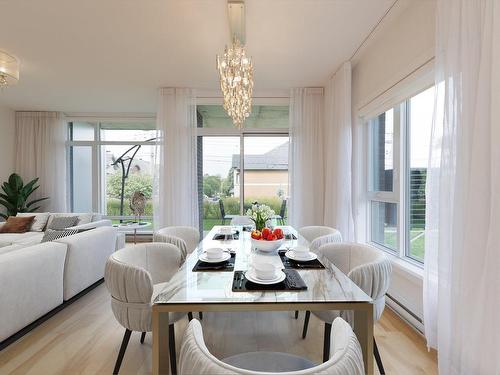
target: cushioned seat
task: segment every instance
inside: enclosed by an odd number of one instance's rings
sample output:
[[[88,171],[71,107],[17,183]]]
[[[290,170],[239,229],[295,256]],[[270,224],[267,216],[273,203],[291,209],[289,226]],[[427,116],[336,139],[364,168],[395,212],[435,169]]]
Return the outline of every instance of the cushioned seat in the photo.
[[[24,233],[0,233],[0,241],[5,243],[14,244],[30,245],[33,244],[40,243],[43,237],[44,233],[42,232],[26,232]]]
[[[193,227],[185,226],[173,226],[160,229],[154,232],[153,239],[154,242],[160,242],[169,243],[175,245],[181,252],[181,261],[183,262],[188,255],[193,252],[198,245],[200,240],[200,235],[198,229]]]
[[[262,352],[255,352],[236,355],[221,361],[211,354],[205,344],[201,324],[196,320],[192,320],[185,331],[180,353],[180,375],[212,375],[216,374],[235,375],[272,375],[276,374],[299,375],[360,375],[364,374],[364,367],[362,353],[359,343],[350,326],[339,317],[333,323],[331,344],[332,348],[330,359],[325,363],[315,365],[307,359],[284,353]]]
[[[315,366],[314,363],[305,358],[285,353],[275,352],[251,352],[236,355],[223,359],[223,362],[242,369],[264,372],[282,372],[297,371],[311,368]]]

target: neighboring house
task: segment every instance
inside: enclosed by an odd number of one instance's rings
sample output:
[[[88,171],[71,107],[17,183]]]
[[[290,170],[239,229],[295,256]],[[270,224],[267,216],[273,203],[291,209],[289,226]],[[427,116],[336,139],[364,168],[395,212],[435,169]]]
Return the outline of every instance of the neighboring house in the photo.
[[[263,154],[253,155],[245,155],[244,170],[245,168],[245,196],[250,197],[279,196],[288,197],[288,151],[289,143],[287,142]],[[232,167],[234,171],[233,177],[234,181],[234,196],[240,196],[241,186],[241,180],[240,155],[235,153],[232,157]]]

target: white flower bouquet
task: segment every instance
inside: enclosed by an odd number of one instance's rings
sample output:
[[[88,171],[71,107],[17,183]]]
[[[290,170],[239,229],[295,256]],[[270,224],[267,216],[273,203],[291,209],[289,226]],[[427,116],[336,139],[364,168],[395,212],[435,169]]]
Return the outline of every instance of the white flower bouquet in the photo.
[[[251,220],[255,222],[256,229],[260,231],[266,226],[266,222],[272,218],[276,214],[269,206],[265,205],[260,205],[254,204],[251,208],[247,210],[246,214]]]

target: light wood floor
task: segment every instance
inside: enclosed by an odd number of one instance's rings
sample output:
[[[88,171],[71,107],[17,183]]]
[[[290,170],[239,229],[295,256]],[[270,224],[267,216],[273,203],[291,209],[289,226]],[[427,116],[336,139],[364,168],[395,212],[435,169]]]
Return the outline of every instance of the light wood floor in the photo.
[[[124,331],[116,321],[111,311],[108,292],[103,284],[50,319],[46,322],[0,353],[0,374],[111,374]],[[257,313],[205,313],[203,323],[205,339],[209,348],[217,357],[222,358],[241,352],[261,350],[282,351],[305,356],[316,362],[321,361],[323,325],[312,315],[307,339],[302,340],[300,336],[303,322],[303,312],[296,321],[289,312]],[[387,374],[437,374],[435,353],[428,353],[423,339],[392,312],[386,309],[382,318],[375,327],[375,333]],[[121,369],[121,374],[147,374],[151,372],[151,334],[147,335],[144,345],[139,343],[140,333],[133,333]],[[176,338],[178,349],[187,319],[176,323]]]

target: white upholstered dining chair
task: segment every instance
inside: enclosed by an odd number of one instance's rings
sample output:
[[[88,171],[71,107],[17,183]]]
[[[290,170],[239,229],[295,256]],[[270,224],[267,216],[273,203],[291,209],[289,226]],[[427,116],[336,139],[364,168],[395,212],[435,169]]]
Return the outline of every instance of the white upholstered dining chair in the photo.
[[[390,284],[392,269],[391,262],[382,251],[371,245],[355,243],[339,243],[337,244],[327,244],[320,247],[318,251],[320,257],[324,257],[338,268],[344,273],[369,296],[373,299],[374,311],[374,323],[379,320],[385,307],[385,296]],[[323,360],[329,359],[330,334],[333,321],[340,316],[352,324],[352,312],[348,311],[314,311],[313,314],[325,323],[325,330]],[[385,374],[381,359],[375,339],[374,340],[374,354],[380,374]],[[306,337],[310,313],[311,312],[307,311],[304,323],[303,338]]]
[[[141,342],[143,344],[146,332],[152,332],[152,303],[155,297],[160,293],[180,267],[181,261],[181,252],[175,245],[164,243],[146,243],[124,248],[115,252],[108,258],[105,268],[105,284],[111,295],[111,307],[117,321],[125,328],[125,332],[113,373],[118,374],[132,331],[141,332]],[[170,355],[172,374],[176,373],[175,339],[174,322],[183,317],[184,313],[170,314],[169,320],[170,324],[169,329]]]
[[[213,375],[217,374],[234,375],[311,375],[315,374],[328,375],[364,375],[363,357],[359,343],[350,326],[343,319],[339,318],[332,323],[332,355],[327,362],[317,365],[304,358],[284,353],[268,352],[255,352],[239,354],[222,360],[218,359],[210,353],[204,342],[201,324],[196,319],[190,322],[185,332],[180,352],[180,375]]]
[[[306,239],[310,244],[310,250],[316,252],[319,248],[321,246],[328,243],[340,243],[343,241],[341,233],[337,229],[326,226],[306,226],[298,229],[298,234]]]
[[[153,242],[163,242],[172,244],[176,246],[180,249],[182,257],[182,263],[188,255],[193,252],[198,245],[200,241],[200,234],[199,230],[193,227],[187,226],[172,226],[160,229],[154,232],[153,237]]]

